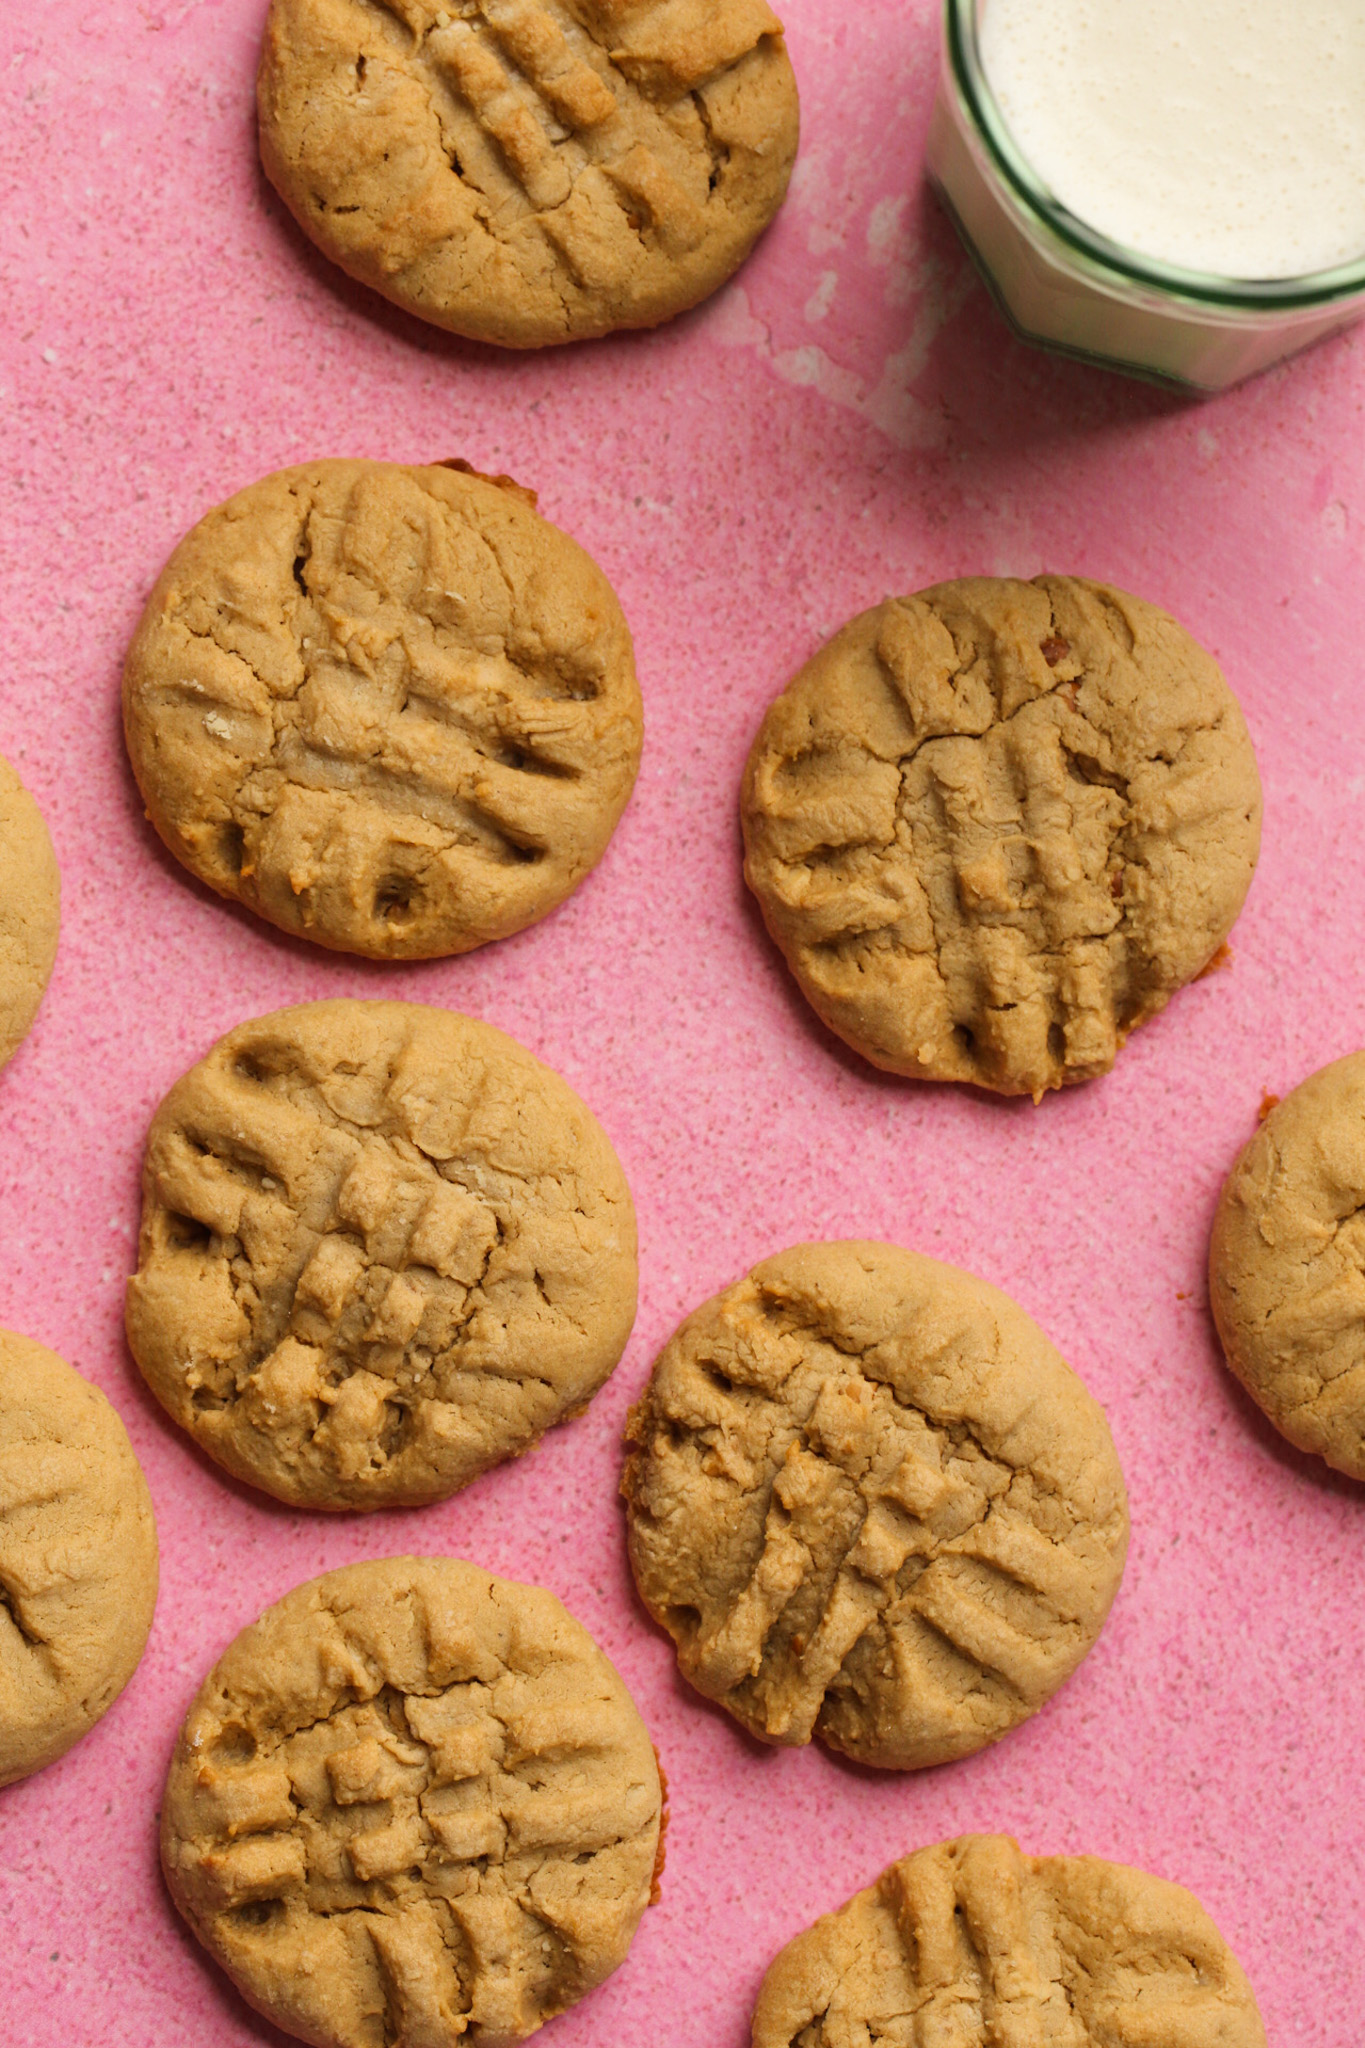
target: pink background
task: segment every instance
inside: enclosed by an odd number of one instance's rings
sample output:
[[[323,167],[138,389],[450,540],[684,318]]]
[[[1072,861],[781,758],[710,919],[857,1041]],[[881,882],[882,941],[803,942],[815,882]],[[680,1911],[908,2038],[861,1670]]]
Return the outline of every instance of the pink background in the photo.
[[[122,1701],[64,1761],[0,1796],[0,1904],[6,2032],[36,2046],[275,2043],[178,1923],[155,1867],[154,1811],[174,1732],[203,1671],[237,1630],[298,1580],[359,1556],[445,1550],[554,1588],[619,1663],[662,1752],[674,1800],[665,1889],[618,1977],[546,2034],[553,2048],[743,2048],[754,1990],[776,1947],[903,1852],[961,1829],[1011,1829],[1030,1852],[1095,1851],[1184,1881],[1203,1898],[1251,1974],[1275,2048],[1356,2048],[1365,2001],[1362,1751],[1365,1492],[1283,1445],[1220,1368],[1202,1270],[1216,1191],[1262,1099],[1364,1041],[1365,707],[1360,649],[1365,344],[1350,335],[1222,400],[1195,405],[1030,352],[1007,335],[919,179],[938,45],[932,0],[788,0],[805,135],[789,204],[736,284],[662,332],[519,359],[445,339],[346,281],[306,245],[257,173],[250,92],[264,0],[51,0],[5,11],[0,172],[6,433],[0,465],[0,739],[46,811],[65,875],[62,952],[38,1027],[0,1082],[0,1320],[62,1351],[116,1402],[152,1483],[163,1545],[162,1601],[146,1659]],[[740,884],[735,790],[763,706],[825,634],[880,596],[971,571],[1035,573],[1047,566],[1112,579],[1172,608],[1217,651],[1246,709],[1266,782],[1265,851],[1228,970],[1191,988],[1129,1046],[1112,1077],[1037,1108],[879,1078],[813,1022]],[[290,1514],[208,1467],[146,1397],[120,1337],[145,1123],[170,1081],[243,1015],[341,993],[417,997],[491,1019],[557,1066],[597,1110],[620,1151],[640,1209],[643,1290],[633,1344],[587,1416],[440,1508],[362,1519]],[[210,505],[269,469],[324,454],[467,459],[523,479],[612,576],[635,632],[648,727],[638,792],[597,874],[543,925],[462,962],[379,970],[291,943],[192,885],[146,828],[119,741],[118,667],[144,595],[172,543]],[[1135,1542],[1112,1622],[1079,1675],[1035,1721],[983,1756],[918,1776],[874,1776],[811,1749],[767,1754],[688,1692],[630,1590],[615,1492],[621,1424],[662,1340],[685,1311],[764,1255],[805,1237],[878,1234],[973,1267],[1034,1313],[1108,1408],[1131,1489]]]

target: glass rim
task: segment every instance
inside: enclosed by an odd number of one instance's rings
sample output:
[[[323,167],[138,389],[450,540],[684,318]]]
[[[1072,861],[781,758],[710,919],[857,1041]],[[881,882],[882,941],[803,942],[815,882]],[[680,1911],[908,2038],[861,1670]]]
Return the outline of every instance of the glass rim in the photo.
[[[1070,248],[1124,281],[1211,304],[1249,311],[1298,308],[1326,303],[1365,291],[1365,255],[1351,263],[1283,279],[1249,280],[1189,269],[1142,254],[1090,227],[1049,192],[1015,141],[985,73],[979,49],[977,18],[982,0],[945,0],[945,45],[958,89],[984,143],[1017,198]]]

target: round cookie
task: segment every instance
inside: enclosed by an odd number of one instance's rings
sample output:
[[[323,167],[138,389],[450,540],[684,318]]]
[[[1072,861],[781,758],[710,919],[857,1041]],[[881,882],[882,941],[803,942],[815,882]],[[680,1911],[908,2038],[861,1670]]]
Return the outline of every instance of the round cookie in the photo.
[[[1107,1072],[1125,1038],[1212,961],[1240,910],[1258,856],[1261,798],[1255,759],[1240,709],[1213,659],[1171,617],[1139,599],[1077,578],[1042,576],[1034,581],[970,578],[888,601],[853,619],[807,664],[769,710],[748,759],[742,803],[747,879],[804,994],[824,1022],[874,1065],[915,1078],[973,1083],[1004,1094],[1041,1094]]]
[[[600,859],[635,782],[643,730],[629,631],[610,585],[587,553],[535,511],[532,494],[454,463],[421,467],[332,459],[269,475],[208,514],[176,548],[151,595],[124,668],[124,723],[130,755],[153,825],[179,860],[219,894],[235,898],[283,930],[371,959],[418,959],[461,953],[529,926],[561,902]]]
[[[1129,1529],[1124,1484],[1103,1411],[1033,1322],[1002,1293],[956,1268],[881,1243],[841,1242],[800,1246],[768,1260],[689,1317],[667,1345],[629,1422],[624,1480],[631,1561],[642,1598],[675,1642],[683,1675],[763,1742],[803,1745],[814,1735],[865,1764],[908,1770],[964,1756],[997,1739],[1043,1704],[1078,1665],[1097,1637],[1121,1579]]]
[[[8,1062],[31,1027],[54,966],[59,926],[60,878],[49,835],[38,808],[9,763],[0,756],[0,1067]]]
[[[1245,2048],[1265,2048],[1265,2033],[1249,1982],[1207,1913],[1185,1888],[1135,1869],[1089,1856],[1027,1858],[1008,1835],[969,1835],[912,1853],[883,1872],[875,1884],[795,1938],[776,1958],[762,1984],[753,2020],[752,2048],[833,2048],[871,2040],[890,2048],[1017,2048]]]
[[[158,1584],[157,1538],[149,1490],[121,1421],[105,1397],[55,1354],[30,1339],[0,1330],[0,1786],[8,1785],[53,1762],[89,1731],[122,1691],[139,1663],[151,1625]]]
[[[1229,1366],[1285,1438],[1353,1478],[1365,1480],[1365,1053],[1356,1053],[1320,1069],[1272,1109],[1238,1159],[1222,1191],[1212,1235],[1209,1268],[1211,1307]]]
[[[291,1504],[336,1509],[418,1504],[446,1497],[494,1464],[527,1451],[550,1425],[582,1410],[618,1362],[634,1320],[637,1284],[635,1217],[627,1184],[602,1128],[564,1081],[499,1030],[449,1012],[413,1004],[339,999],[284,1010],[237,1026],[169,1092],[153,1120],[146,1151],[138,1270],[127,1287],[129,1344],[149,1385],[174,1419],[227,1471]]]
[[[655,325],[706,299],[737,269],[783,200],[796,151],[799,103],[779,20],[761,0],[486,0],[477,8],[428,0],[272,0],[258,82],[261,155],[266,172],[307,235],[345,271],[420,318],[474,339],[523,349]]]
[[[200,1940],[258,2012],[316,2048],[506,2048],[579,1999],[621,1965],[651,1892],[660,1824],[660,1780],[649,1736],[619,1675],[592,1639],[548,1591],[500,1580],[455,1559],[400,1558],[349,1565],[296,1588],[238,1636],[204,1682],[178,1739],[162,1810],[162,1861],[174,1901]]]

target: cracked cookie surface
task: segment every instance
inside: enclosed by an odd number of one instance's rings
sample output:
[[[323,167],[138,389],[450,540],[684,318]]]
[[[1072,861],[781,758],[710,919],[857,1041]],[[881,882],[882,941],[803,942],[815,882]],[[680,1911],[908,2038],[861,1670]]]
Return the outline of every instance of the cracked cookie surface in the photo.
[[[1258,854],[1262,796],[1242,711],[1213,660],[1174,619],[1139,598],[1075,578],[1044,576],[1032,582],[978,578],[938,586],[858,615],[810,661],[769,710],[749,757],[742,800],[747,876],[771,932],[817,1015],[868,1060],[895,1073],[1033,1096],[1107,1072],[1125,1038],[1212,961],[1241,908]]]
[[[660,1780],[649,1736],[619,1675],[592,1639],[548,1591],[504,1581],[451,1559],[399,1558],[351,1565],[299,1586],[238,1636],[204,1682],[179,1737],[162,1807],[162,1861],[176,1906],[251,2003],[277,2025],[320,2048],[503,2048],[581,1998],[622,1963],[651,1892],[660,1826]]]
[[[530,492],[455,466],[327,460],[272,474],[209,513],[176,548],[151,594],[124,670],[126,741],[151,820],[171,851],[201,880],[294,935],[374,959],[425,958],[461,953],[531,925],[563,900],[599,860],[634,786],[643,732],[629,630],[607,579],[581,548],[536,512]]]
[[[151,1124],[145,1160],[138,1270],[129,1283],[126,1316],[130,1345],[146,1380],[170,1414],[230,1473],[292,1504],[335,1509],[417,1504],[448,1496],[490,1466],[528,1450],[548,1427],[585,1407],[619,1360],[634,1320],[637,1278],[635,1213],[623,1174],[602,1128],[561,1078],[494,1027],[423,1005],[343,999],[287,1009],[236,1027],[170,1091]]]
[[[753,2048],[941,2048],[1156,2048],[1265,2048],[1265,2034],[1249,1982],[1207,1912],[1187,1889],[1134,1868],[1091,1857],[1026,1858],[1007,1835],[969,1835],[919,1851],[890,1866],[872,1886],[798,1936],[777,1956],[762,1985],[751,2028]]]
[[[127,1685],[141,1657],[151,1625],[158,1583],[157,1540],[149,1489],[121,1421],[107,1399],[55,1354],[30,1339],[0,1330],[0,1787],[12,1783],[54,1761],[89,1731]]]
[[[1237,1161],[1222,1191],[1212,1235],[1209,1268],[1211,1305],[1229,1367],[1288,1441],[1355,1479],[1365,1480],[1365,1052],[1336,1061],[1308,1078],[1272,1109]]]
[[[798,100],[779,20],[761,0],[351,0],[272,0],[258,82],[261,155],[267,174],[306,233],[341,268],[419,317],[474,339],[529,348],[658,324],[712,294],[742,262],[784,198],[797,144]]]
[[[38,807],[9,763],[0,756],[0,1067],[8,1062],[31,1027],[51,975],[58,943],[60,878],[50,838]]]
[[[1119,1585],[1129,1527],[1124,1483],[1103,1411],[1037,1327],[1003,1294],[960,1270],[888,1245],[853,1241],[799,1246],[767,1261],[687,1319],[662,1353],[628,1427],[624,1478],[631,1562],[644,1602],[674,1640],[683,1674],[764,1742],[801,1745],[813,1736],[869,1765],[913,1769],[966,1755],[997,1739],[1047,1701],[1093,1645]]]

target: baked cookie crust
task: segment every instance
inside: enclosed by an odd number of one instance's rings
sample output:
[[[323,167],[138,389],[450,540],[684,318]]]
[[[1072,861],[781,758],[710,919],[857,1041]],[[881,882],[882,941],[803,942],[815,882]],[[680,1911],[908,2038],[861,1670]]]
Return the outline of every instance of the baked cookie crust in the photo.
[[[140,1662],[153,1617],[158,1581],[157,1539],[150,1494],[120,1418],[105,1397],[57,1355],[28,1338],[0,1330],[0,1787],[53,1763],[91,1729],[123,1690]]]
[[[39,809],[10,764],[0,756],[0,1068],[9,1061],[33,1024],[54,964],[59,932],[60,878],[52,844]]]
[[[657,324],[707,298],[736,270],[783,200],[796,151],[799,103],[779,21],[763,0],[451,0],[272,0],[258,82],[260,145],[264,169],[305,232],[340,267],[416,316],[470,338],[526,349]]]
[[[341,999],[284,1010],[236,1027],[170,1091],[151,1124],[144,1166],[139,1264],[126,1292],[128,1342],[149,1385],[173,1418],[227,1471],[293,1505],[337,1509],[419,1504],[448,1496],[492,1465],[527,1451],[548,1427],[585,1407],[619,1360],[634,1320],[637,1282],[635,1217],[627,1183],[601,1126],[562,1079],[494,1027],[423,1005]]]
[[[347,1566],[296,1588],[238,1637],[205,1680],[177,1742],[162,1810],[161,1857],[173,1899],[197,1936],[258,2012],[316,2048],[510,2048],[592,1989],[622,1963],[651,1891],[660,1821],[660,1781],[649,1736],[619,1675],[591,1638],[548,1591],[501,1580],[458,1560],[399,1558]]]
[[[1215,2048],[1265,2048],[1265,2034],[1249,1982],[1207,1913],[1187,1889],[1135,1869],[1092,1857],[1026,1858],[1007,1835],[971,1835],[921,1850],[890,1866],[874,1885],[800,1935],[777,1956],[764,1981],[753,2018],[752,2048],[839,2048],[854,2041],[875,2041],[882,2048],[994,2048],[994,2044],[1038,2048],[1154,2048],[1157,2043]]]
[[[1042,1705],[1074,1670],[1095,1641],[1116,1592],[1126,1556],[1128,1521],[1124,1484],[1103,1411],[1037,1327],[1007,1296],[960,1270],[885,1244],[853,1241],[800,1246],[766,1261],[688,1318],[661,1354],[644,1397],[630,1415],[623,1482],[632,1566],[645,1605],[673,1638],[683,1674],[763,1742],[802,1745],[814,1736],[866,1764],[906,1770],[962,1757],[996,1740]]]
[[[1212,1233],[1209,1267],[1211,1305],[1228,1364],[1277,1429],[1291,1442],[1354,1479],[1365,1480],[1365,1052],[1332,1063],[1310,1077],[1272,1109],[1237,1161],[1222,1192]]]
[[[153,824],[174,855],[199,879],[290,933],[373,959],[416,959],[458,954],[520,930],[557,907],[599,860],[634,786],[643,733],[630,633],[608,580],[585,552],[535,511],[531,493],[459,466],[325,460],[269,475],[208,514],[176,548],[151,595],[125,665],[123,703],[128,750]]]
[[[747,880],[805,996],[825,1023],[876,1066],[914,1078],[972,1083],[1001,1093],[1034,1095],[1108,1072],[1123,1041],[1211,962],[1241,909],[1258,855],[1262,793],[1243,715],[1215,662],[1174,619],[1141,599],[1083,579],[1045,575],[1033,581],[970,578],[886,602],[854,619],[807,664],[769,710],[749,757],[742,798]]]

